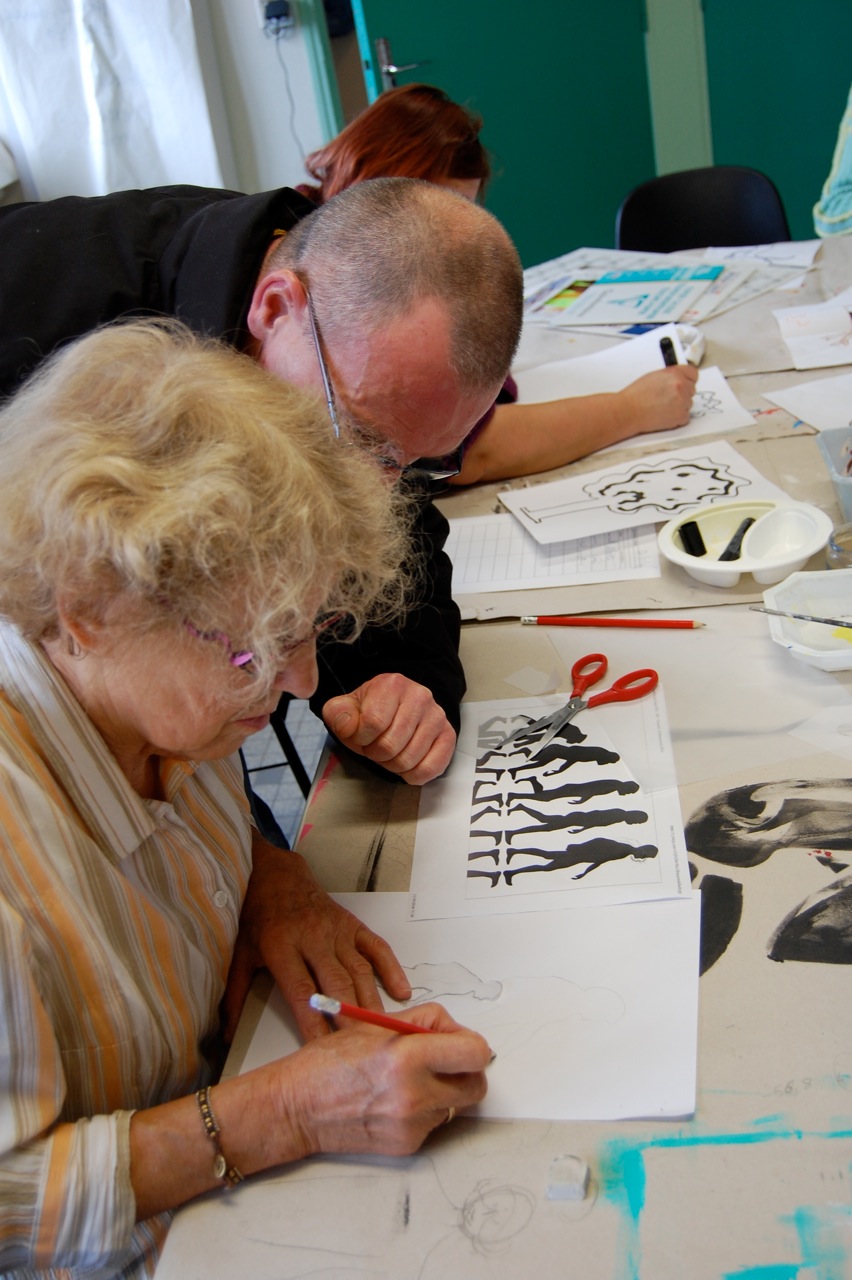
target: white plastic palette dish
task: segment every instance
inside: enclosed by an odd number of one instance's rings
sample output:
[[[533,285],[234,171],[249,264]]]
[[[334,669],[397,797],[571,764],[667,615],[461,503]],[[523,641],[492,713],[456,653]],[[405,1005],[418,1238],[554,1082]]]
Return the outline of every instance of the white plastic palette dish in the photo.
[[[769,608],[843,619],[852,618],[852,568],[846,569],[794,573],[782,582],[763,593],[764,604]],[[848,631],[826,625],[766,615],[771,638],[798,659],[823,670],[835,671],[852,669],[852,620]]]
[[[761,584],[776,583],[803,567],[809,559],[826,545],[833,526],[830,517],[820,509],[809,504],[794,502],[732,500],[680,515],[663,526],[658,535],[660,553],[669,561],[681,567],[696,580],[711,586],[734,587],[744,573],[750,574]],[[707,552],[702,556],[691,555],[685,550],[680,534],[681,527],[691,521],[696,522]],[[723,561],[718,560],[744,519],[749,517],[755,520],[743,537],[740,556],[737,560]]]

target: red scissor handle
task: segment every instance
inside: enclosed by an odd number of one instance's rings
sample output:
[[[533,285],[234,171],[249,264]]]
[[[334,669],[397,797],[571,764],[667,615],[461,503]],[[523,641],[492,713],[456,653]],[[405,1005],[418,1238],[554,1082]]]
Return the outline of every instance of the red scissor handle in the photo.
[[[652,669],[641,669],[629,673],[616,679],[610,688],[592,696],[588,700],[588,707],[610,702],[628,701],[640,698],[650,693],[656,688],[659,678],[658,673]]]
[[[607,672],[608,664],[606,656],[600,653],[591,653],[577,660],[572,667],[571,672],[573,682],[572,693],[572,698],[581,697],[589,687],[601,681]]]

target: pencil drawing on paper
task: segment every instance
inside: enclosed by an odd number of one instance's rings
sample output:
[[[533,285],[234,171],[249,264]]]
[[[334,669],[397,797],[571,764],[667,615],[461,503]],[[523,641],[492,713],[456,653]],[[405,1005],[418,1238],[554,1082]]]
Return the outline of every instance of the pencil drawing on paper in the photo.
[[[703,503],[737,495],[752,483],[747,477],[735,473],[727,463],[715,462],[709,457],[688,460],[676,457],[660,458],[651,464],[639,460],[625,472],[599,474],[594,482],[582,486],[587,498],[547,505],[537,505],[532,501],[522,506],[521,511],[531,522],[538,523],[580,512],[602,509],[621,514],[632,514],[638,511],[648,511],[651,521],[658,515],[671,515]]]
[[[498,981],[485,981],[476,976],[470,969],[455,960],[442,963],[421,962],[411,966],[404,966],[413,994],[408,1002],[408,1006],[435,1000],[439,1001],[454,996],[470,997],[477,1002],[497,1001],[502,991],[502,984]]]
[[[468,895],[582,887],[589,877],[598,884],[604,868],[607,885],[635,881],[638,864],[659,856],[648,805],[619,754],[609,746],[590,742],[583,730],[570,721],[542,751],[536,751],[539,733],[500,746],[507,733],[533,721],[529,715],[491,716],[479,728],[477,759],[473,782],[468,853]]]
[[[766,784],[741,785],[715,794],[693,813],[686,826],[687,849],[692,854],[735,868],[755,868],[778,854],[789,857],[808,858],[835,877],[793,907],[777,925],[766,945],[769,959],[852,965],[852,822],[852,778],[808,780],[795,779]],[[701,883],[705,927],[714,939],[712,963],[719,958],[735,935],[740,921],[743,889],[747,890],[747,875],[741,887],[725,877],[704,877]],[[718,881],[706,891],[705,881]],[[702,971],[711,964],[702,962]]]

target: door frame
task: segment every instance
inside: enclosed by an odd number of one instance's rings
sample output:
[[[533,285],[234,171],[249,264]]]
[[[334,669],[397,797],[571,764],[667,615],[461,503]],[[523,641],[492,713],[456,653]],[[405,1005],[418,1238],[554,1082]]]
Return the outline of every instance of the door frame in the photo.
[[[325,13],[322,0],[299,0],[298,10],[299,22],[314,88],[315,100],[324,143],[334,137],[343,127],[345,122],[337,80]]]

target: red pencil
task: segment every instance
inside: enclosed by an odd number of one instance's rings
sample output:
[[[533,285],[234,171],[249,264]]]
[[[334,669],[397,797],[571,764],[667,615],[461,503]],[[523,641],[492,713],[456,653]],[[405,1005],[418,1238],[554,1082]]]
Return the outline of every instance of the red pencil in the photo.
[[[557,616],[522,616],[519,621],[525,625],[553,625],[557,626],[602,627],[676,629],[690,629],[701,628],[705,626],[704,622],[682,619],[618,618],[606,616],[555,615]]]
[[[320,1012],[334,1016],[341,1015],[382,1027],[399,1033],[406,1034],[425,1032],[430,1033],[432,1029],[404,1021],[387,1014],[371,1011],[315,992],[309,999],[310,1006]]]

